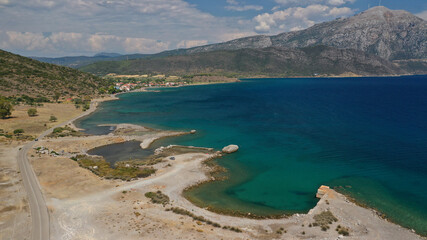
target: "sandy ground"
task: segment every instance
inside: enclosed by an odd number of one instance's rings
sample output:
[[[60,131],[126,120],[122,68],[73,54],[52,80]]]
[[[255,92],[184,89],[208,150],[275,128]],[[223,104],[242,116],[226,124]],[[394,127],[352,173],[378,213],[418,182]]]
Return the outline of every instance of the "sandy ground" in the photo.
[[[33,107],[25,105],[14,106],[14,110],[11,117],[7,119],[0,119],[1,126],[0,128],[6,131],[11,132],[16,129],[23,129],[25,135],[31,135],[35,137],[42,132],[52,127],[60,122],[63,122],[67,120],[77,116],[82,113],[82,109],[76,109],[73,104],[64,104],[48,103],[44,103],[43,107]],[[37,108],[38,115],[33,117],[28,117],[27,111],[31,108]],[[55,122],[50,122],[49,120],[52,115],[57,117],[58,120]]]
[[[17,162],[17,154],[19,149],[24,143],[20,141],[13,141],[0,136],[0,239],[29,239],[31,228],[31,221],[30,212],[25,189],[22,183],[22,179]],[[6,132],[11,132],[19,128],[24,129],[24,134],[36,137],[44,131],[59,123],[67,121],[82,114],[82,109],[77,109],[71,104],[44,103],[43,106],[37,107],[38,115],[34,117],[28,117],[27,110],[32,107],[26,105],[14,106],[11,117],[7,119],[0,119],[0,128]],[[108,97],[94,101],[94,107],[84,113],[88,114],[94,110],[98,102],[102,101],[116,99],[113,97]],[[49,121],[51,115],[58,117],[56,122]],[[68,161],[63,164],[70,163]]]
[[[45,195],[50,212],[51,222],[51,239],[340,239],[423,239],[410,231],[380,218],[374,211],[360,207],[349,201],[342,195],[330,190],[308,214],[297,214],[286,219],[266,220],[257,220],[220,215],[195,206],[182,197],[181,193],[186,187],[207,179],[206,175],[207,167],[201,163],[215,155],[200,153],[188,153],[175,156],[175,161],[168,158],[154,166],[158,170],[156,174],[147,178],[129,182],[105,180],[96,176],[67,157],[50,157],[46,155],[35,156],[31,158]],[[42,141],[38,144],[58,150],[84,151],[88,148],[120,139],[120,137],[105,136],[74,139],[76,138]],[[237,227],[244,231],[239,233],[198,222],[187,216],[183,216],[165,210],[171,207],[179,207],[187,210],[194,214],[225,226]],[[338,222],[332,224],[329,230],[325,232],[318,227],[308,227],[313,221],[313,216],[325,210],[329,210],[338,218]],[[146,192],[160,190],[170,197],[170,203],[166,206],[151,203],[144,195]],[[339,225],[349,228],[350,236],[340,236],[335,229]]]
[[[0,143],[0,239],[29,239],[30,235],[31,221],[29,207],[26,194],[16,160],[17,154],[20,146],[16,143]]]

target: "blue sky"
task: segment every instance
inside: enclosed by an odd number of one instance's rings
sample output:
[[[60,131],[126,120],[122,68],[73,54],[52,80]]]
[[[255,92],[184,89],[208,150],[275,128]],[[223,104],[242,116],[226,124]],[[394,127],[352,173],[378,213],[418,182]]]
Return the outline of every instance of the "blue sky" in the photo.
[[[334,19],[338,17],[348,17],[379,4],[379,0],[266,0],[262,1],[248,0],[91,0],[0,0],[0,48],[9,51],[27,56],[55,56],[92,55],[99,52],[136,53],[154,53],[170,49],[184,48],[225,41],[241,37],[262,34],[272,35],[288,31],[295,31],[307,28],[317,23]],[[381,0],[381,4],[391,9],[404,9],[427,20],[427,0]]]

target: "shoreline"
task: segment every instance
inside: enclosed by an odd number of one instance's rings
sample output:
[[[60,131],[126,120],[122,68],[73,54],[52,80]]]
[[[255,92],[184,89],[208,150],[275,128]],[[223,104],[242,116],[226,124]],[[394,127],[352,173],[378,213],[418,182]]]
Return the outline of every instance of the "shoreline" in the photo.
[[[271,216],[270,215],[264,216],[259,216],[255,215],[249,216],[243,213],[237,213],[232,210],[228,211],[217,211],[213,208],[209,208],[208,210],[216,214],[233,217],[243,218],[255,220],[281,219],[285,219],[301,214],[308,214],[304,212],[298,213],[277,215]],[[209,177],[212,171],[206,171],[206,166],[200,166],[199,169],[204,169],[204,174],[206,175],[206,179],[195,184],[186,186],[181,193],[181,201],[184,199],[189,202],[194,206],[200,209],[203,209],[199,206],[185,196],[184,191],[194,188],[202,184],[205,184],[214,181],[218,181],[218,179],[213,179]],[[380,217],[385,221],[391,221],[386,216],[376,209],[360,203],[355,199],[345,194],[336,192],[336,194],[340,194],[358,206],[376,213]],[[74,121],[82,117],[93,113],[96,109],[99,103],[106,101],[115,100],[119,99],[115,96],[122,94],[133,92],[145,92],[147,89],[139,89],[136,91],[132,91],[113,95],[111,99],[98,99],[93,106],[91,102],[91,111],[85,114],[83,114],[77,118],[72,121]],[[201,163],[202,165],[206,165],[206,161],[207,162],[216,158],[206,160]],[[406,229],[411,230],[410,228],[404,227],[398,224],[393,222],[395,224]],[[155,139],[150,142],[150,144],[155,141],[159,139]],[[209,83],[212,84],[223,84],[221,83]],[[207,84],[199,84],[202,85],[209,85]],[[310,213],[314,208],[309,211]],[[181,87],[186,87],[184,86],[178,86]]]
[[[188,200],[183,193],[184,189],[195,186],[209,179],[209,171],[213,170],[203,163],[218,156],[211,154],[211,155],[184,154],[175,156],[177,160],[171,161],[167,158],[164,159],[173,166],[168,168],[166,164],[161,165],[160,171],[153,176],[136,180],[129,183],[112,180],[103,180],[96,176],[97,181],[101,181],[105,185],[117,185],[112,189],[99,192],[99,190],[86,196],[80,197],[73,196],[70,201],[66,200],[55,200],[51,198],[48,200],[49,206],[64,214],[70,206],[84,206],[96,199],[97,208],[102,208],[101,204],[97,201],[106,196],[114,196],[123,192],[139,192],[143,193],[152,189],[162,189],[171,199],[171,206],[182,208],[188,210],[195,214],[206,218],[222,225],[233,226],[243,229],[244,235],[248,238],[257,238],[267,233],[259,232],[255,229],[265,229],[271,235],[282,230],[275,227],[279,224],[289,225],[288,232],[300,237],[294,239],[304,238],[300,229],[304,228],[308,235],[315,231],[316,236],[330,237],[336,233],[332,230],[326,233],[317,231],[317,229],[307,229],[300,226],[305,224],[308,225],[307,219],[311,219],[315,213],[330,208],[334,210],[334,215],[345,209],[350,209],[355,215],[360,211],[373,214],[364,214],[372,221],[377,221],[376,218],[380,219],[380,225],[389,226],[393,231],[387,230],[385,234],[389,231],[393,232],[393,236],[404,229],[400,236],[404,236],[412,234],[410,230],[381,218],[373,209],[358,206],[350,201],[346,196],[331,190],[331,195],[320,199],[316,206],[307,213],[302,214],[298,213],[288,216],[276,219],[258,219],[248,218],[244,216],[232,216],[215,213],[210,210],[198,207]],[[105,98],[95,99],[91,102],[90,109],[78,116],[62,124],[64,125],[69,124],[80,118],[88,115],[94,112],[101,102],[117,99],[116,95]],[[169,213],[165,217],[164,208],[156,206],[155,209],[161,209],[151,217],[157,218],[170,218],[173,213]],[[349,222],[348,215],[338,215],[340,221]],[[354,234],[363,232],[357,228],[354,228]],[[53,220],[59,217],[54,211]],[[65,206],[58,204],[58,201],[63,201]],[[422,235],[415,234],[414,239],[418,238]],[[336,205],[342,207],[335,207],[334,201],[338,201]],[[66,159],[67,162],[74,162],[69,159]],[[82,172],[88,171],[85,168]],[[79,214],[89,214],[87,212]],[[55,229],[59,229],[55,224]],[[62,232],[58,230],[56,234]],[[81,141],[77,138],[77,142]]]
[[[394,78],[398,77],[419,76],[427,76],[427,74],[415,74],[417,75],[411,74],[403,74],[399,75],[360,75],[348,76],[342,75],[344,76],[339,75],[323,76],[261,76],[247,77],[239,78],[239,80],[252,79],[289,79],[308,78],[318,79],[339,78],[381,78],[390,77]]]

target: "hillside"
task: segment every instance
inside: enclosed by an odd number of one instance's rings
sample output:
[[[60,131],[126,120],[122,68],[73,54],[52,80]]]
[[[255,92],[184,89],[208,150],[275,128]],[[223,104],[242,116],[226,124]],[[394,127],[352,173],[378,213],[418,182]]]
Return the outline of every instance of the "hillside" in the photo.
[[[415,16],[408,12],[400,10],[390,10],[384,7],[375,7],[349,18],[342,18],[327,22],[317,24],[307,29],[299,31],[283,33],[275,36],[267,36],[261,35],[233,40],[228,42],[192,48],[191,49],[170,51],[169,54],[187,54],[201,52],[223,50],[233,50],[245,48],[285,47],[292,48],[298,48],[317,45],[326,45],[341,48],[355,49],[376,55],[389,60],[414,59],[423,59],[427,58],[427,21]]]
[[[100,53],[93,56],[70,56],[54,58],[42,57],[30,57],[33,59],[43,62],[74,68],[79,68],[96,62],[105,61],[114,61],[134,59],[150,57],[152,55],[146,54],[134,54],[128,55],[110,54]]]
[[[81,72],[77,70],[69,68],[41,62],[0,50],[0,95],[7,96],[23,94],[34,97],[43,96],[48,98],[53,96],[56,92],[63,96],[87,95],[92,96],[97,94],[100,87],[107,87],[107,83],[103,80],[91,74]]]
[[[316,46],[299,49],[289,49],[272,47],[260,49],[242,49],[230,51],[220,51],[197,53],[190,55],[173,56],[150,59],[140,59],[125,61],[99,62],[81,68],[81,70],[101,75],[109,73],[124,74],[151,74],[160,73],[178,75],[198,74],[202,73],[233,74],[241,76],[268,75],[266,76],[311,76],[316,74],[327,75],[337,75],[347,73],[351,73],[361,75],[386,75],[401,74],[406,73],[390,62],[376,56],[367,54],[360,51],[348,49],[340,49],[324,46]]]

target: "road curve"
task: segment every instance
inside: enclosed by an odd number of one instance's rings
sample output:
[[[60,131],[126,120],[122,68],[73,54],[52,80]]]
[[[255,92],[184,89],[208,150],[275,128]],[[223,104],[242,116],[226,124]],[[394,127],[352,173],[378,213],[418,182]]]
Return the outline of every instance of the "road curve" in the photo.
[[[41,189],[40,185],[33,169],[27,157],[28,152],[34,145],[37,141],[31,141],[23,146],[19,151],[17,159],[19,168],[23,179],[23,183],[27,193],[31,214],[32,221],[31,240],[50,240],[50,226],[49,215],[47,207]],[[40,135],[37,139],[41,139],[52,132],[54,128],[63,126],[72,122],[81,117],[90,114],[96,109],[97,103],[96,101],[91,103],[90,109],[78,116],[66,122],[57,125],[47,130]]]

